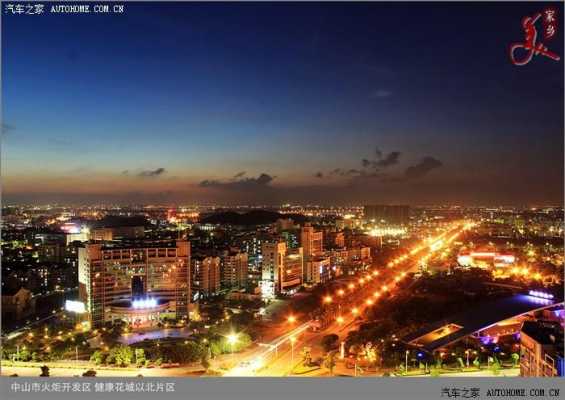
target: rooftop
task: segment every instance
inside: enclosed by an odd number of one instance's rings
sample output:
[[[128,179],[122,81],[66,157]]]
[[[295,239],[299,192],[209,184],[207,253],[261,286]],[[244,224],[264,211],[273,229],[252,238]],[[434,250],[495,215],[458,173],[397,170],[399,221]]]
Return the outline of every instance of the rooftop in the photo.
[[[525,321],[522,327],[521,332],[527,335],[542,345],[549,345],[563,343],[563,330],[559,324],[559,323],[552,321]]]

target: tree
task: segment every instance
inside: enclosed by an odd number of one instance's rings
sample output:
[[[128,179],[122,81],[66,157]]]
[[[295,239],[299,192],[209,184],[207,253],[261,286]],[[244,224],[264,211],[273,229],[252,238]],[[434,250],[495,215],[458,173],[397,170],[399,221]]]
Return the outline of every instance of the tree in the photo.
[[[107,358],[107,363],[113,363],[118,366],[126,366],[131,364],[134,355],[132,348],[126,345],[119,345],[112,348]]]
[[[213,321],[218,320],[224,317],[224,308],[220,306],[215,304],[210,306],[207,310],[207,312],[209,319]]]
[[[99,365],[103,363],[104,361],[105,356],[103,352],[99,350],[97,350],[91,355],[90,360],[90,361],[96,363],[94,364]]]
[[[230,318],[232,324],[236,326],[245,328],[249,327],[254,320],[254,316],[253,313],[247,311],[243,311],[243,312],[236,314],[232,315]]]
[[[514,366],[515,368],[518,364],[520,356],[516,353],[512,353],[511,355],[513,368]]]
[[[330,376],[333,376],[333,372],[335,365],[336,367],[336,363],[335,356],[336,358],[336,353],[335,351],[331,351],[326,354],[326,355],[323,362],[324,367],[328,369],[330,373]]]
[[[211,356],[211,358],[214,358],[219,355],[222,354],[222,347],[220,341],[214,340],[209,343],[209,347]]]
[[[495,358],[490,367],[493,374],[494,375],[496,376],[500,374],[500,368],[501,366],[498,360],[498,359]]]
[[[480,369],[480,362],[478,357],[473,360],[473,364],[476,368]]]
[[[144,349],[140,348],[136,348],[134,352],[135,356],[136,365],[138,368],[145,364],[146,358]]]
[[[335,334],[331,334],[323,337],[321,342],[323,347],[326,352],[328,352],[336,348],[337,347],[337,343],[339,339],[339,336]]]
[[[29,361],[31,358],[31,352],[26,348],[25,348],[21,350],[19,354],[19,361]]]

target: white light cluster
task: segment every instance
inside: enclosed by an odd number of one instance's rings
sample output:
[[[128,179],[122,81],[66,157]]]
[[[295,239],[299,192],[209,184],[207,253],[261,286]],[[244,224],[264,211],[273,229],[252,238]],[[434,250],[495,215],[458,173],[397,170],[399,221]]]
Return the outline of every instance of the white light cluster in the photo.
[[[71,312],[78,313],[76,314],[81,314],[86,312],[86,308],[84,303],[79,301],[67,300],[65,302],[65,310]]]
[[[376,237],[387,236],[399,236],[403,235],[407,233],[407,229],[405,228],[383,227],[379,227],[381,228],[374,228],[369,231],[369,235]]]
[[[153,308],[157,306],[157,300],[153,298],[145,298],[147,299],[134,300],[132,303],[133,308],[138,309],[140,309]]]
[[[531,290],[529,291],[529,295],[545,299],[553,299],[554,297],[552,294]]]

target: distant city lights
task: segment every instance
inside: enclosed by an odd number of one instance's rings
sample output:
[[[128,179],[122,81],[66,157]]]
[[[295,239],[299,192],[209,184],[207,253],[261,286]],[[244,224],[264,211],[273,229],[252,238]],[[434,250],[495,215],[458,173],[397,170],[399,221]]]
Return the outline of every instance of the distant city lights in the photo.
[[[369,231],[369,235],[374,237],[391,236],[399,236],[404,235],[408,232],[406,228],[384,227],[380,227],[382,228],[374,228]]]

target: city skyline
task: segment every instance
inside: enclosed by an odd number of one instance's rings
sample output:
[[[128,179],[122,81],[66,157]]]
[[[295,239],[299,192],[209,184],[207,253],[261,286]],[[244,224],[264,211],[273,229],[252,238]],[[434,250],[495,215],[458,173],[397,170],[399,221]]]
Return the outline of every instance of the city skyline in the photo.
[[[513,66],[508,56],[508,45],[524,39],[520,19],[540,11],[543,5],[524,3],[509,8],[501,4],[295,4],[145,4],[128,4],[126,17],[118,15],[46,15],[35,18],[3,17],[3,89],[2,164],[3,196],[6,203],[59,203],[256,204],[308,203],[331,204],[398,203],[414,205],[444,204],[477,205],[563,205],[563,63],[539,57],[525,67]],[[563,56],[563,34],[560,30],[548,46]],[[561,16],[563,4],[554,4]]]

